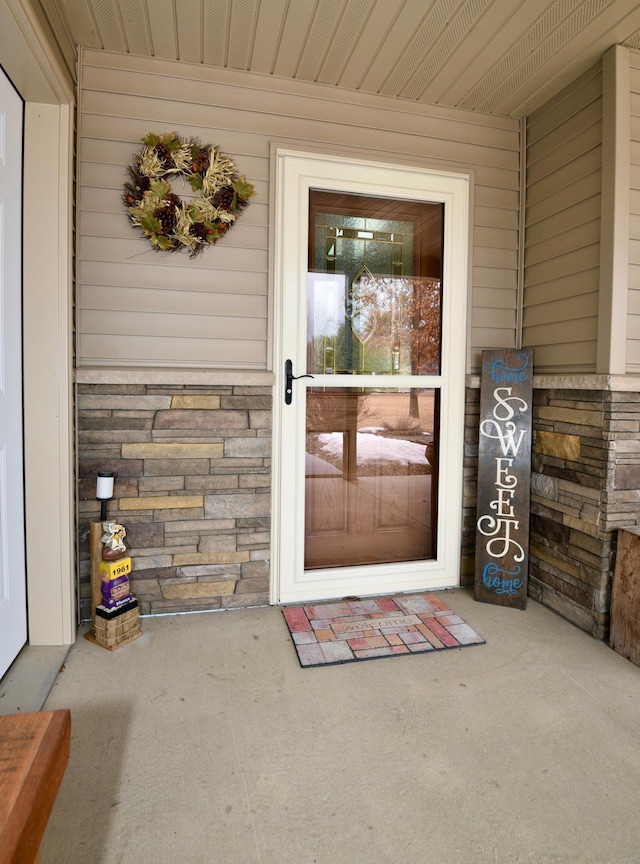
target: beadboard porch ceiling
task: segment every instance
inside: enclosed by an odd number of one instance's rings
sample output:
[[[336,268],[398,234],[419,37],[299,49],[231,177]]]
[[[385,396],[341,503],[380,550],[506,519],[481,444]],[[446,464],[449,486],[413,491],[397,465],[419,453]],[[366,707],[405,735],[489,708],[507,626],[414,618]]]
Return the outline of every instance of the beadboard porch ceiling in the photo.
[[[326,84],[350,90],[518,118],[531,113],[594,63],[614,43],[640,49],[640,4],[635,0],[39,0],[71,69],[77,46],[191,62]]]

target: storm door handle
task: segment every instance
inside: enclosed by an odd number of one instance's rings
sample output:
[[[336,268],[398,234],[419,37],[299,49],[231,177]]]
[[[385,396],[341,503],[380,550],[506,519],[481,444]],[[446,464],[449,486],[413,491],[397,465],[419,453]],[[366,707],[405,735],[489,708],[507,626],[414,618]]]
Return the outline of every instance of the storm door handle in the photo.
[[[305,374],[298,376],[293,376],[292,365],[292,361],[288,358],[285,362],[285,404],[290,405],[292,401],[292,395],[293,391],[292,389],[293,381],[303,378],[314,378],[314,376],[310,374]]]

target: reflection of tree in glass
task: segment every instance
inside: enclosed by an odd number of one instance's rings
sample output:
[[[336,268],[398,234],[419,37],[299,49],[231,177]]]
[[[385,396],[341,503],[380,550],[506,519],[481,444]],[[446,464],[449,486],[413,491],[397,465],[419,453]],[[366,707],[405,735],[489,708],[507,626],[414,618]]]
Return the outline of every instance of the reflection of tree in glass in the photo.
[[[415,277],[363,276],[348,294],[348,305],[345,301],[344,317],[332,334],[316,332],[313,342],[313,363],[315,369],[327,373],[411,374],[415,375],[440,374],[441,290],[439,280]]]
[[[361,280],[366,299],[375,298],[376,312],[376,327],[362,347],[361,361],[363,369],[383,374],[438,374],[440,365],[440,349],[441,293],[439,280],[410,277],[378,276]]]
[[[413,293],[413,331],[411,365],[411,373],[417,375],[440,374],[441,318],[441,284],[439,280],[427,279],[411,280],[418,283]]]

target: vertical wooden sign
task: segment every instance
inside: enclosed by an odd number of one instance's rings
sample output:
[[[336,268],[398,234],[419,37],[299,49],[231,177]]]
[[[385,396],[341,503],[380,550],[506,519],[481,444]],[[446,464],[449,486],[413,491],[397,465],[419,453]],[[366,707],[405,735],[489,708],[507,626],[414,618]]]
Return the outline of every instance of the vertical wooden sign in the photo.
[[[475,565],[475,596],[478,601],[522,609],[526,608],[529,548],[533,350],[500,349],[483,351],[482,358]]]

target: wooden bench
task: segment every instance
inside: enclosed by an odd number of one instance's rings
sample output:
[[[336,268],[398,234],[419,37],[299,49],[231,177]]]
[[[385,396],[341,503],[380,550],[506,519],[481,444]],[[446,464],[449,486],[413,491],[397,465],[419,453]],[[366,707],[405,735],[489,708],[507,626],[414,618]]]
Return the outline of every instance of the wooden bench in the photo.
[[[40,861],[39,848],[68,760],[70,745],[71,720],[70,711],[64,710],[0,716],[0,861],[4,864],[36,864]]]

